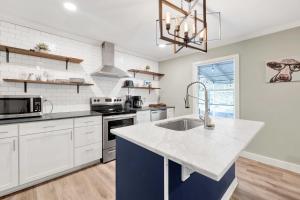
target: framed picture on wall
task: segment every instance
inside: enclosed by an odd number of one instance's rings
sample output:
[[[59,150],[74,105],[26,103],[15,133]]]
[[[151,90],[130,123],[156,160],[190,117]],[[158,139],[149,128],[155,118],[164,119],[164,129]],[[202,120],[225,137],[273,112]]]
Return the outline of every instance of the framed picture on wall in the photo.
[[[300,81],[300,61],[293,59],[288,58],[290,59],[275,60],[267,62],[266,63],[266,80],[268,83],[272,83],[289,82]]]

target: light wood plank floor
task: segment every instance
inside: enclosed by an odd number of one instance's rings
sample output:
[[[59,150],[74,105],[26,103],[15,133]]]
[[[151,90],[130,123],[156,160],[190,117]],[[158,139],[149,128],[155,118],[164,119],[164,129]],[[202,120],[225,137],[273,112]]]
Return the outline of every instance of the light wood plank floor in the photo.
[[[115,161],[104,165],[98,165],[49,182],[0,199],[3,200],[115,200]],[[233,195],[232,200],[300,200],[300,175],[252,161],[242,158],[240,158],[237,163],[236,169],[239,183],[238,187]]]

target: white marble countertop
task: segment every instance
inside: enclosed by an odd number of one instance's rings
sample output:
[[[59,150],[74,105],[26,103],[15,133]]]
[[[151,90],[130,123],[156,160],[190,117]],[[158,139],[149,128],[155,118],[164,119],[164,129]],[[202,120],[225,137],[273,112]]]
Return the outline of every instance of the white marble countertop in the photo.
[[[214,180],[219,181],[237,159],[239,155],[243,150],[260,130],[264,126],[263,122],[233,119],[218,118],[214,118],[213,121],[216,125],[215,130],[207,130],[202,126],[185,131],[175,131],[159,127],[154,125],[164,122],[182,118],[197,118],[196,116],[190,115],[155,122],[139,124],[132,126],[112,130],[110,131],[118,136],[136,144],[166,158],[191,169]]]

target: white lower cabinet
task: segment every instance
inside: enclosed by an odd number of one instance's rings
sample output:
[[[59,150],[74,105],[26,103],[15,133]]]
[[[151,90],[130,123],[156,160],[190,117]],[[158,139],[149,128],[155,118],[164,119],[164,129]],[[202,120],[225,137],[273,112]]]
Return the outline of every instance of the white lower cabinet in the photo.
[[[97,143],[95,144],[86,146],[78,148],[75,149],[75,166],[79,166],[96,160],[100,160],[101,157],[102,159],[102,143]]]
[[[100,115],[95,117],[87,117],[71,119],[52,120],[46,121],[25,123],[9,125],[0,125],[0,195],[5,194],[9,191],[14,189],[18,190],[23,184],[34,184],[34,181],[42,180],[47,177],[48,178],[62,172],[75,169],[74,167],[80,166],[84,166],[95,161],[100,161],[102,157],[102,119]]]
[[[146,110],[144,111],[139,111],[136,113],[137,117],[137,122],[138,124],[142,123],[146,123],[151,121],[151,117],[150,110]]]
[[[91,144],[98,143],[102,142],[102,126],[100,125],[96,126],[91,126],[76,128],[74,130],[75,148],[80,147]]]
[[[14,137],[10,138],[0,139],[0,191],[1,191],[14,187],[18,185],[18,139],[17,137]]]
[[[171,118],[175,117],[175,108],[167,108],[167,118]]]
[[[30,135],[20,136],[20,184],[22,184],[37,180],[69,169],[73,167],[73,133],[72,129],[66,129],[68,130],[63,130],[47,132],[35,134]]]

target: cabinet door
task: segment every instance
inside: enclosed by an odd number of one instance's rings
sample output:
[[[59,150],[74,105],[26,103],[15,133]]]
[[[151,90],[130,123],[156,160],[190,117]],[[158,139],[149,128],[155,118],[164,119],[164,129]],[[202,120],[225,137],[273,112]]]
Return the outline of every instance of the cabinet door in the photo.
[[[145,110],[147,111],[138,111],[137,114],[137,123],[146,123],[151,121],[151,117],[150,110]]]
[[[73,131],[70,129],[66,130],[63,130],[23,136],[20,137],[20,183],[22,184],[26,183],[52,175],[69,169],[73,167]]]
[[[175,108],[168,108],[167,111],[167,118],[171,118],[175,117]]]
[[[14,187],[18,185],[18,141],[17,137],[12,137],[14,138],[0,139],[0,191],[1,191]]]

